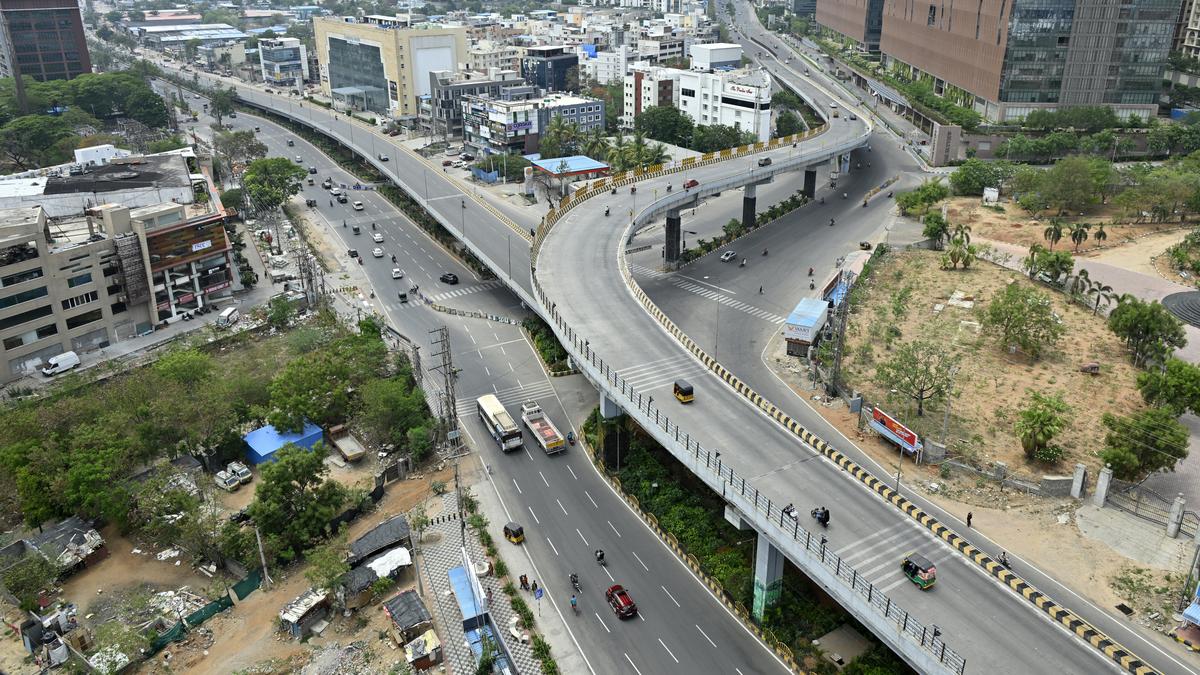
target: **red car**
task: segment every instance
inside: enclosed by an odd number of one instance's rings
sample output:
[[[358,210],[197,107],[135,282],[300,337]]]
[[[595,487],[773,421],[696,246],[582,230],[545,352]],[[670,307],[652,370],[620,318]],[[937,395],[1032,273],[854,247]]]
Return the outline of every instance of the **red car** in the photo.
[[[606,599],[611,607],[619,618],[630,618],[637,614],[637,607],[626,590],[619,584],[608,588],[605,594]]]
[[[698,180],[693,179],[686,181],[683,185],[685,189],[689,189],[698,186],[699,184]]]
[[[443,160],[442,165],[443,167],[447,167],[453,165],[453,161],[448,159],[447,160]]]

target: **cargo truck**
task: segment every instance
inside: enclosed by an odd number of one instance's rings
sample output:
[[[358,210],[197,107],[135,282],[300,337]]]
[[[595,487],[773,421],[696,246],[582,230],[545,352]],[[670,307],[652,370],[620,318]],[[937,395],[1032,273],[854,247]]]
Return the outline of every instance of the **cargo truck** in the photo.
[[[337,425],[329,428],[329,435],[340,455],[348,462],[354,462],[362,458],[366,453],[366,449],[350,432],[346,425]]]
[[[566,447],[564,437],[546,415],[536,402],[530,401],[521,405],[521,417],[524,423],[533,434],[538,443],[547,454],[554,454],[564,451]]]

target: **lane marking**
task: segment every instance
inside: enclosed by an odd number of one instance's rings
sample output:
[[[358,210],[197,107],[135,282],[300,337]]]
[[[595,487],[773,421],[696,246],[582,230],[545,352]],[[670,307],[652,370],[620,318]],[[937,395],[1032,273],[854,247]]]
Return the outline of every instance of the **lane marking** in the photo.
[[[606,631],[611,634],[611,631],[603,620],[598,613],[594,612],[594,615],[601,624]]]
[[[569,515],[565,507],[562,503],[560,499],[556,498],[556,501],[565,515]]]
[[[519,486],[514,476],[514,478],[511,478],[515,488],[517,489],[518,493],[523,495],[523,492]]]
[[[567,467],[572,476],[575,480],[578,480],[578,476],[574,473],[573,469],[568,465]]]
[[[560,555],[557,549],[554,545],[552,541],[547,537],[547,541],[550,546],[554,552],[556,556]]]
[[[662,646],[676,663],[679,664],[679,661],[667,646],[666,646],[664,641],[660,637],[658,640]]]
[[[543,472],[539,471],[539,475],[542,479],[546,487],[550,487],[548,482],[546,478],[542,473]],[[532,455],[530,455],[530,459],[532,459]]]
[[[531,507],[528,507],[527,507],[532,516],[537,524],[540,525],[540,520],[539,520],[534,512]]]
[[[622,536],[612,523],[610,519],[609,521],[607,521],[610,526],[610,527],[618,537]]]
[[[588,541],[584,536],[581,531],[577,528],[576,527],[576,531],[585,544],[585,545],[590,547],[590,543]]]
[[[649,568],[646,565],[636,553],[631,551],[632,554],[635,558],[641,564],[645,571],[649,572]]]
[[[585,494],[591,502],[595,508],[598,508],[598,505],[587,490],[585,490]]]
[[[676,605],[678,609],[682,607],[681,606],[671,593],[661,584],[660,587]]]
[[[717,647],[715,643],[699,625],[694,625],[697,629],[706,640],[715,648]]]
[[[641,671],[637,667],[627,653],[623,653],[623,654],[628,662],[638,675],[642,675]]]

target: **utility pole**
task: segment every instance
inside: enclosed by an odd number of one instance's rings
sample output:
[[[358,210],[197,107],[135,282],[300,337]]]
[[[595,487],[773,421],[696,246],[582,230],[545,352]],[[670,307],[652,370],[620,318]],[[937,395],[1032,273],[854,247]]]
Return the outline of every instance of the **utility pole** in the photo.
[[[465,455],[465,448],[462,443],[458,424],[454,386],[458,371],[453,367],[448,328],[444,326],[429,332],[435,336],[432,341],[436,350],[434,356],[441,359],[440,363],[432,369],[441,372],[443,380],[442,402],[444,409],[441,416],[443,424],[443,433],[439,434],[439,442],[442,458],[453,458]]]
[[[260,561],[262,566],[263,582],[265,584],[269,587],[273,582],[269,575],[265,558],[265,555],[258,526],[255,524],[255,533],[257,545],[260,556]]]

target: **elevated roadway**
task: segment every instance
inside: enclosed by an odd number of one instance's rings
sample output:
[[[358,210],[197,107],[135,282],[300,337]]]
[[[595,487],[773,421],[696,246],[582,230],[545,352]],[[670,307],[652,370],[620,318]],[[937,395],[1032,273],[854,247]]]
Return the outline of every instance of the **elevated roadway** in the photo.
[[[613,401],[635,416],[669,448],[677,432],[684,435],[694,456],[717,462],[720,474],[689,464],[739,508],[741,517],[763,535],[759,558],[772,558],[782,551],[838,597],[883,639],[922,671],[957,670],[964,660],[969,672],[983,672],[1003,662],[1014,672],[1093,672],[1114,666],[1099,653],[1048,621],[1046,614],[1001,586],[979,566],[943,548],[939,538],[884,501],[817,451],[761,412],[764,406],[754,407],[681,340],[665,331],[661,317],[651,316],[621,261],[622,247],[634,228],[644,226],[649,218],[686,203],[693,193],[678,191],[681,179],[700,181],[699,194],[762,180],[766,173],[822,162],[864,143],[870,130],[863,121],[834,123],[831,130],[806,142],[643,180],[639,195],[623,190],[602,200],[618,214],[634,211],[635,219],[604,217],[598,201],[570,210],[544,237],[536,266],[541,293],[535,295],[522,228],[494,209],[464,195],[466,186],[442,179],[421,160],[403,161],[406,152],[386,139],[325,110],[243,87],[237,92],[243,100],[318,128],[369,158],[387,151],[391,162],[374,161],[378,169],[403,186],[503,278],[520,297],[550,317],[565,344],[582,364],[603,363],[602,369],[588,368],[593,379]],[[882,537],[912,537],[913,547],[931,553],[943,570],[937,592],[920,594],[907,587],[888,584],[900,597],[894,604],[911,611],[900,626],[892,601],[883,610],[874,604],[883,590],[869,591],[866,606],[851,596],[864,590],[856,571],[849,581],[838,571],[824,572],[829,546],[820,546],[817,554],[808,538],[799,549],[787,521],[778,519],[778,503],[831,504],[836,519],[827,536],[846,542]],[[656,366],[669,373],[687,373],[700,393],[701,405],[665,411],[652,402],[653,391],[640,391],[636,401],[621,384],[620,372]],[[757,156],[772,156],[776,169],[754,174]],[[737,494],[727,492],[729,479],[743,481]],[[660,405],[671,395],[668,386],[657,393]],[[946,643],[958,660],[945,664]],[[660,203],[646,204],[656,187]],[[915,634],[907,628],[916,623],[924,629]],[[1093,639],[1114,651],[1106,639]],[[664,415],[673,419],[663,430]]]

